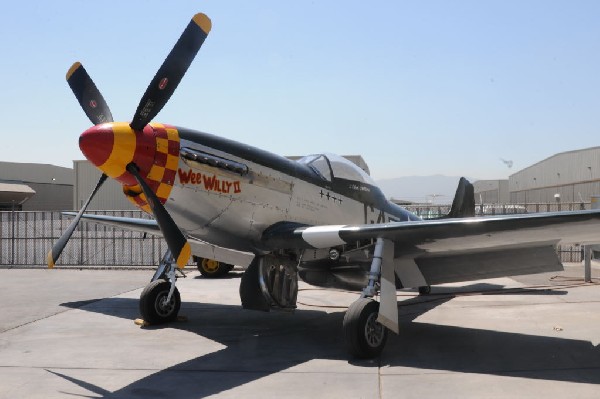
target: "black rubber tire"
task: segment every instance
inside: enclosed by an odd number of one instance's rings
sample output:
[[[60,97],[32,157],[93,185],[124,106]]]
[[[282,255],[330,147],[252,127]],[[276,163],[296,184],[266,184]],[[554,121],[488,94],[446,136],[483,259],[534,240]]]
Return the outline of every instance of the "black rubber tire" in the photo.
[[[222,277],[228,274],[234,267],[233,265],[205,258],[196,257],[197,268],[204,277],[209,278],[217,278]]]
[[[160,324],[176,320],[181,304],[180,294],[176,286],[170,302],[167,307],[161,306],[161,302],[167,297],[170,289],[170,283],[164,280],[156,280],[147,285],[141,294],[139,304],[139,309],[143,320],[151,324]]]
[[[429,295],[431,292],[431,286],[427,285],[428,286],[424,286],[418,287],[418,291],[420,295]]]
[[[368,298],[360,298],[349,307],[344,317],[343,324],[346,345],[348,350],[351,355],[357,358],[367,359],[379,356],[385,345],[387,338],[387,328],[375,321],[377,317],[380,303]]]

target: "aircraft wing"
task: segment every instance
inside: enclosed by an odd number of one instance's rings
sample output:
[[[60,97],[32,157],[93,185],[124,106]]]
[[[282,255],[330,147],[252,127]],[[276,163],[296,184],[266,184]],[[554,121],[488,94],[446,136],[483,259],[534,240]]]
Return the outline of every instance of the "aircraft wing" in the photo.
[[[211,259],[230,264],[240,266],[246,268],[254,258],[254,254],[225,248],[214,245],[190,236],[187,236],[193,255],[204,258]],[[156,221],[152,219],[147,219],[102,215],[84,214],[81,221],[89,222],[132,231],[141,232],[161,237],[163,236]],[[77,213],[66,212],[63,214],[74,217]]]
[[[122,229],[131,231],[142,232],[157,236],[163,236],[156,221],[152,219],[145,219],[129,217],[122,217],[105,215],[83,214],[82,216],[82,220],[112,227],[118,227]],[[76,216],[76,213],[72,212],[63,212],[64,215],[71,216]]]
[[[281,248],[328,248],[367,240],[383,239],[393,243],[394,269],[404,287],[411,287],[542,272],[563,269],[553,247],[561,242],[582,244],[600,242],[600,210],[579,211],[430,220],[381,224],[314,226],[303,226],[286,223],[275,224],[263,234],[264,243]]]

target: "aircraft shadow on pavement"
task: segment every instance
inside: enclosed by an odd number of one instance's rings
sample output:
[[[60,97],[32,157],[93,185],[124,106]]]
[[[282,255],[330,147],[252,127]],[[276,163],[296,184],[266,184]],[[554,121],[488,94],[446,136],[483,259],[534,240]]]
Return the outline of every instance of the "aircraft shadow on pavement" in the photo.
[[[341,341],[343,312],[328,313],[320,310],[297,310],[295,314],[258,312],[244,310],[239,306],[216,304],[184,303],[181,311],[190,321],[170,323],[167,327],[184,330],[223,344],[225,348],[170,367],[136,381],[113,393],[56,371],[49,371],[103,397],[168,396],[183,398],[196,398],[223,392],[315,359],[346,360],[348,356]],[[379,360],[349,360],[353,365],[368,367],[389,366],[550,380],[600,384],[600,348],[587,341],[423,323],[414,320],[421,315],[454,298],[453,294],[409,298],[399,303],[400,321],[400,335],[389,334],[387,346]],[[133,320],[138,316],[136,298],[109,298],[94,302],[90,300],[63,304],[65,306]],[[509,289],[508,294],[563,295],[564,291],[538,291]],[[156,350],[158,356],[165,350],[174,350],[171,344],[157,343]],[[185,350],[185,343],[172,343],[180,350]],[[500,286],[486,285],[488,290],[500,290]],[[146,330],[160,329],[164,327],[158,326]]]

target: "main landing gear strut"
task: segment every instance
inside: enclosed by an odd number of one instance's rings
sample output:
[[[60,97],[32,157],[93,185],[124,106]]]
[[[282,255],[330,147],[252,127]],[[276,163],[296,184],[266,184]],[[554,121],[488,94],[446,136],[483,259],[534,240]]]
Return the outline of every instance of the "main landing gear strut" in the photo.
[[[382,263],[384,256],[384,247],[385,241],[382,239],[378,239],[375,249],[370,271],[368,284],[361,294],[360,298],[350,305],[346,313],[343,322],[343,328],[347,348],[350,354],[358,358],[372,358],[378,356],[382,351],[385,345],[387,338],[387,328],[378,321],[380,308],[380,303],[372,298],[377,295],[381,288],[382,283],[381,279],[382,273]],[[396,306],[395,287],[394,282],[393,305]],[[390,287],[386,287],[388,291]]]
[[[384,239],[377,239],[367,285],[357,300],[348,308],[343,321],[343,329],[348,352],[358,358],[372,358],[380,355],[386,343],[389,328],[398,334],[398,312],[397,308],[394,263],[394,243]],[[296,307],[297,281],[297,270],[288,262],[283,262],[282,258],[264,256],[255,259],[243,276],[240,288],[240,294],[244,308],[267,311],[274,308],[282,310],[291,310]],[[181,304],[180,294],[176,287],[176,274],[177,266],[170,251],[167,250],[150,284],[142,291],[139,304],[142,319],[152,325],[176,320]],[[380,295],[381,303],[373,299],[376,295]]]
[[[139,309],[143,320],[150,324],[158,324],[176,320],[181,304],[181,300],[179,292],[176,286],[176,282],[177,278],[176,274],[177,266],[169,249],[163,257],[159,266],[152,279],[150,284],[146,286],[141,294],[139,304]]]

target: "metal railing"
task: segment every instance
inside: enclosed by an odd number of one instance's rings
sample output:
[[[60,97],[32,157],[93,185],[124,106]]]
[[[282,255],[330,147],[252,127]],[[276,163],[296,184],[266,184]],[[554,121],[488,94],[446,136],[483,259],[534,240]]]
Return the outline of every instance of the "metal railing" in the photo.
[[[82,222],[73,234],[57,263],[58,266],[155,266],[168,247],[162,238],[91,223]],[[45,266],[47,253],[73,219],[59,212],[49,211],[2,211],[0,215],[0,265],[23,266]],[[150,218],[142,211],[90,211],[86,213],[141,218]]]
[[[591,209],[591,202],[574,202],[566,203],[534,203],[512,204],[476,204],[475,209],[476,216],[489,215],[499,215],[514,214],[533,213],[548,212],[571,211],[576,210]],[[425,219],[439,217],[446,215],[450,211],[451,205],[417,204],[401,205],[406,209]]]
[[[163,238],[82,221],[74,233],[58,261],[57,266],[102,266],[121,267],[156,266],[167,248]],[[73,219],[55,211],[0,211],[0,266],[45,266],[47,253]],[[477,206],[477,213],[481,215],[539,212],[590,209],[590,203],[521,204],[517,205],[500,204]],[[426,205],[404,206],[409,210],[422,217],[429,218],[445,215],[451,210],[449,205]],[[583,250],[578,244],[558,246],[557,251],[562,262],[581,262],[583,258]],[[151,218],[142,211],[90,211],[86,213],[139,218]]]

